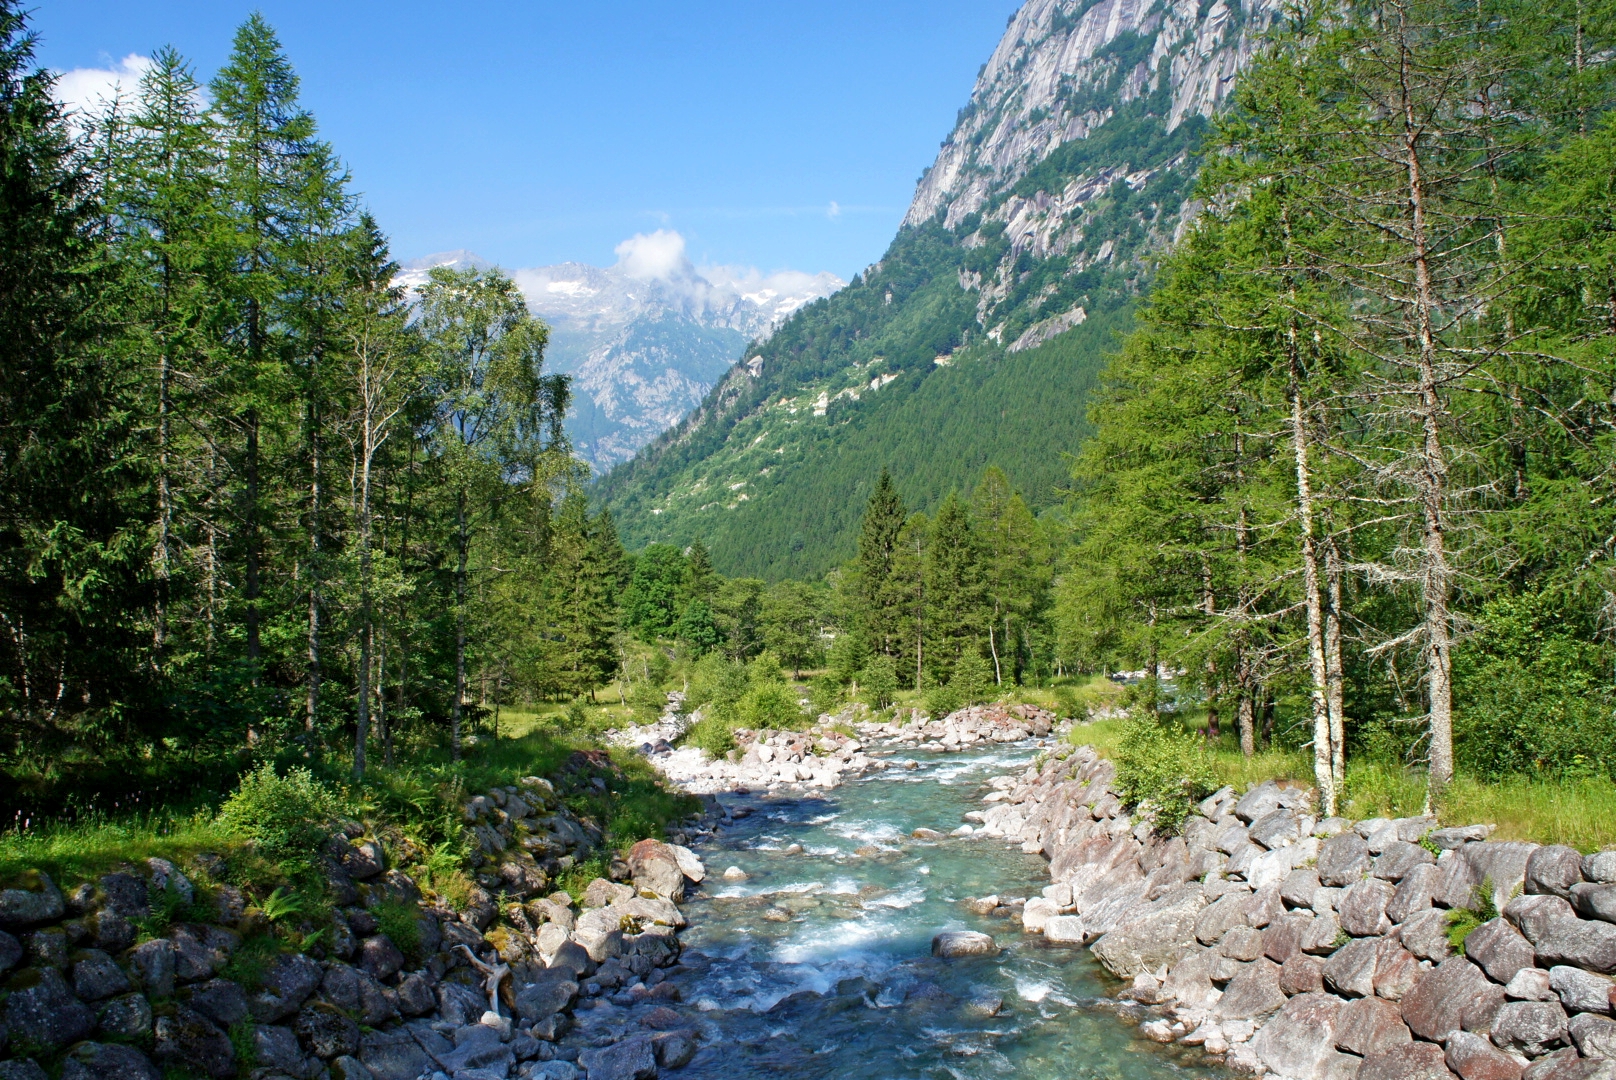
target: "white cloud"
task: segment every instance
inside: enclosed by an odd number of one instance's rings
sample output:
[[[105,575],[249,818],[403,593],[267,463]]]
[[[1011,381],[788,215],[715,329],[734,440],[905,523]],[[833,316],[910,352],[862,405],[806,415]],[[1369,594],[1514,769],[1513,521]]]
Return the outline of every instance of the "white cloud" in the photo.
[[[692,270],[685,253],[686,243],[681,234],[672,230],[660,229],[650,234],[637,234],[616,246],[615,253],[620,257],[616,268],[629,277],[644,280],[667,280],[687,276]]]
[[[98,114],[121,95],[124,99],[132,99],[138,91],[139,82],[152,63],[151,58],[133,52],[108,68],[78,68],[58,74],[54,95],[71,111],[92,115]]]

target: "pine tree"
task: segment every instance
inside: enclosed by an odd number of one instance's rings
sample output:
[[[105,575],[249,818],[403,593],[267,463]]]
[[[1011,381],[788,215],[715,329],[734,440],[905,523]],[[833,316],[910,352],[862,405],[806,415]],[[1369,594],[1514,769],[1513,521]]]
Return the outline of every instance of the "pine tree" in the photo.
[[[893,573],[899,538],[907,513],[887,468],[883,469],[867,504],[858,539],[858,554],[854,565],[856,598],[861,630],[872,648],[887,655],[897,655],[901,614],[901,587],[894,586]]]
[[[941,681],[947,681],[960,657],[969,652],[979,652],[986,639],[986,613],[983,594],[980,540],[966,504],[953,492],[942,501],[932,525],[925,555],[925,628],[923,634],[929,654],[925,665]]]

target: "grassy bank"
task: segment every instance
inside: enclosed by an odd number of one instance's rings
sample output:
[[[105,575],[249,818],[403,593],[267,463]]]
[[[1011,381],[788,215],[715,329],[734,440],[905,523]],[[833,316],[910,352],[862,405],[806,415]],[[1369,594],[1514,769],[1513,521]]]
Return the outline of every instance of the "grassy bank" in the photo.
[[[1435,811],[1443,825],[1496,824],[1495,839],[1569,845],[1585,852],[1616,846],[1616,784],[1605,778],[1564,779],[1520,777],[1487,783],[1461,774],[1447,790]],[[1352,818],[1413,816],[1424,812],[1427,786],[1424,772],[1384,762],[1349,760],[1341,813]],[[1227,731],[1210,748],[1212,768],[1220,781],[1242,789],[1271,778],[1313,784],[1313,759],[1308,751],[1264,750],[1247,759],[1239,750],[1237,734]],[[1102,754],[1113,755],[1123,734],[1124,720],[1103,720],[1073,728],[1070,738],[1076,744],[1093,744]],[[1202,718],[1192,713],[1184,718],[1187,727],[1196,729]]]
[[[439,850],[439,858],[463,864],[469,854],[458,841],[458,807],[466,796],[531,775],[551,777],[581,763],[577,752],[606,750],[594,734],[621,721],[606,707],[590,707],[580,722],[562,712],[501,711],[498,739],[489,731],[468,741],[462,760],[454,763],[444,747],[416,748],[393,768],[373,767],[362,782],[353,781],[342,759],[280,762],[281,769],[301,764],[336,795],[345,815],[409,836],[422,850]],[[28,868],[44,870],[60,881],[96,875],[126,863],[159,856],[181,864],[205,850],[231,856],[243,843],[218,821],[218,811],[232,785],[178,796],[166,807],[123,814],[92,811],[64,820],[20,819],[0,836],[0,882]],[[590,767],[558,786],[563,799],[578,816],[595,820],[615,848],[643,837],[660,835],[667,825],[697,811],[697,801],[664,789],[647,763],[638,754],[613,750],[609,771]],[[584,773],[605,774],[606,790],[599,790]]]

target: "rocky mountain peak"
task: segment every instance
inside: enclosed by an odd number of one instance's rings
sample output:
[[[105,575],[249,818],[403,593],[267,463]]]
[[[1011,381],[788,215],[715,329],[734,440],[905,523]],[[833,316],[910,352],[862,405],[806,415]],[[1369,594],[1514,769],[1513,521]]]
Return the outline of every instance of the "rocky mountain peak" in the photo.
[[[904,224],[919,225],[946,210],[945,224],[952,228],[1009,188],[1061,146],[1091,135],[1130,102],[1165,89],[1170,99],[1164,111],[1169,133],[1190,116],[1210,117],[1234,87],[1234,76],[1248,58],[1280,5],[1272,0],[1161,0],[1029,0],[1011,19],[1002,40],[980,72],[970,99],[934,163],[920,180]]]

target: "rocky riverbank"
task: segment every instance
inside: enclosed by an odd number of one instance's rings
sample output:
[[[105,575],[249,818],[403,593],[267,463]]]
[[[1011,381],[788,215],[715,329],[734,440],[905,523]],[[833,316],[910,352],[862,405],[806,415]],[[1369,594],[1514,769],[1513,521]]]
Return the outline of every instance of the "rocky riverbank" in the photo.
[[[687,1064],[699,1049],[695,1026],[667,977],[678,970],[684,891],[704,879],[705,867],[687,847],[644,839],[612,871],[629,884],[596,878],[578,903],[552,885],[555,876],[599,850],[601,831],[568,811],[547,779],[532,778],[470,798],[461,810],[480,851],[475,885],[454,903],[424,897],[419,884],[396,866],[409,857],[401,837],[352,823],[320,854],[334,908],[317,923],[231,885],[230,866],[219,855],[200,855],[184,869],[156,858],[81,882],[58,882],[32,871],[0,890],[0,1080],[160,1080],[166,1069],[203,1077],[275,1080],[644,1080]],[[575,755],[569,773],[610,771],[603,755]],[[705,834],[715,823],[709,814],[673,837],[682,840]]]
[[[898,747],[936,753],[959,752],[984,743],[1005,743],[1049,735],[1058,720],[1052,713],[1029,705],[971,707],[936,721],[918,710],[901,711],[892,721],[874,722],[851,712],[834,717],[826,714],[805,731],[736,730],[736,748],[719,758],[696,746],[674,747],[671,742],[691,726],[673,704],[657,723],[608,734],[619,745],[638,748],[667,780],[693,795],[768,790],[834,789],[844,778],[892,767],[885,757]],[[864,740],[882,740],[886,745],[881,755],[871,755]]]
[[[1114,766],[1083,746],[992,785],[984,810],[965,815],[980,834],[1003,837],[1048,858],[1052,884],[1022,909],[1023,930],[1088,948],[1125,986],[1119,993],[1138,1012],[1143,1032],[1158,1041],[1198,1045],[1239,1072],[1309,1080],[1616,1080],[1616,851],[1584,857],[1571,848],[1488,840],[1488,825],[1440,829],[1432,818],[1352,820],[1315,817],[1310,789],[1266,783],[1242,794],[1226,788],[1201,803],[1178,836],[1161,836],[1125,812],[1113,788]],[[1475,927],[1455,945],[1454,912],[1462,909]]]

